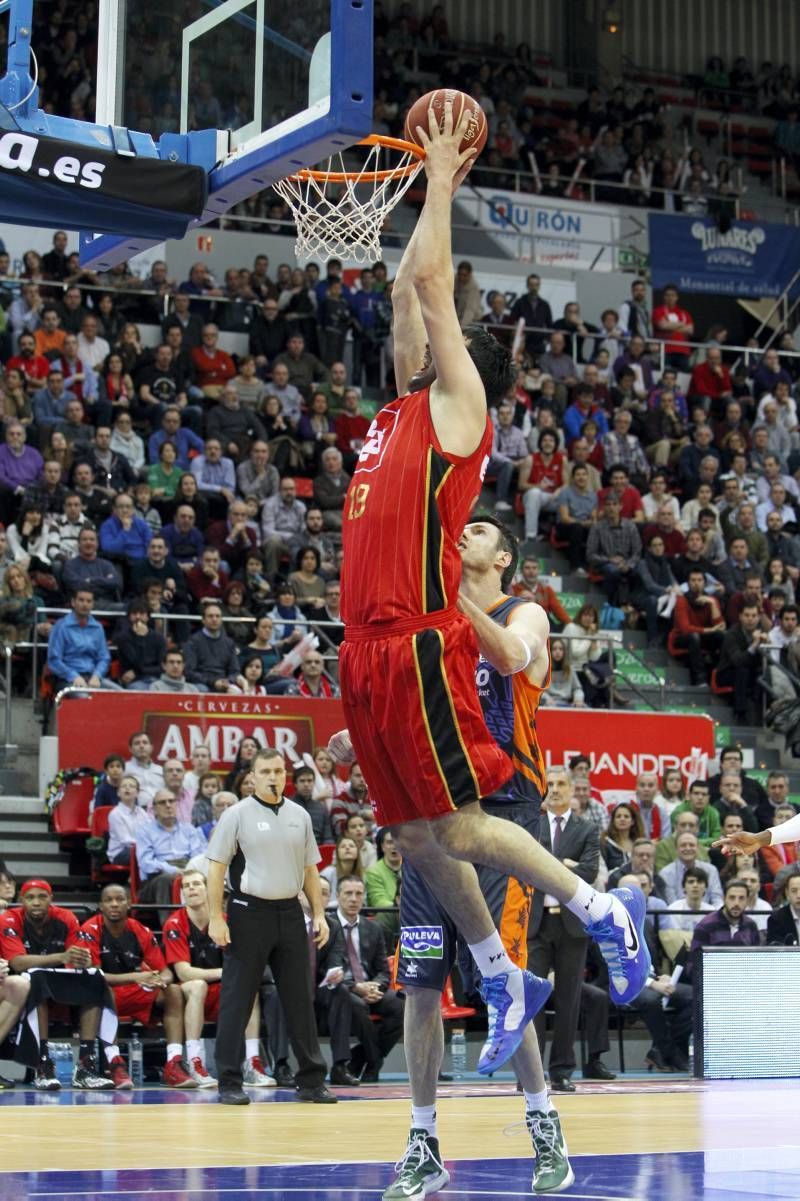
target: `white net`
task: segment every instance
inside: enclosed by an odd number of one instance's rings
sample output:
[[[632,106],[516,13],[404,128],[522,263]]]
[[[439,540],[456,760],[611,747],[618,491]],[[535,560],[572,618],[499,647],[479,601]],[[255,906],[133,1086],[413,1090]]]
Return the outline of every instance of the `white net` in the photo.
[[[378,261],[381,257],[380,234],[387,216],[403,196],[423,165],[423,159],[401,144],[389,145],[369,139],[359,145],[367,151],[363,162],[354,170],[352,164],[346,165],[341,152],[330,157],[325,166],[277,181],[274,187],[292,210],[297,232],[295,254],[299,261],[337,258],[362,264]]]

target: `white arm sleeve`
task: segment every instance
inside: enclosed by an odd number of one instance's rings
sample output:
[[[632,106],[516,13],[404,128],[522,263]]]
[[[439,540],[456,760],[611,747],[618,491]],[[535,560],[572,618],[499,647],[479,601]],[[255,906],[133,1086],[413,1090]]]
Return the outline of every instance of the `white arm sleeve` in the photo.
[[[795,817],[778,826],[770,828],[771,841],[769,845],[779,845],[789,843],[800,840],[800,812]]]

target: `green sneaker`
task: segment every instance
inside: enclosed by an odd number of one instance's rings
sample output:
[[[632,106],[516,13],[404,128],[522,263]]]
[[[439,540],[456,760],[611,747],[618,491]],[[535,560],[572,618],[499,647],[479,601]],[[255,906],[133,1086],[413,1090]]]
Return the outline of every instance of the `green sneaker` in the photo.
[[[382,1195],[382,1201],[419,1201],[445,1187],[450,1181],[449,1173],[444,1168],[437,1138],[420,1128],[412,1128],[409,1135],[408,1144],[403,1157],[395,1166],[397,1177]]]
[[[568,1159],[568,1152],[560,1125],[559,1115],[555,1110],[545,1111],[527,1110],[526,1115],[526,1124],[531,1137],[536,1160],[532,1184],[533,1192],[537,1194],[563,1191],[573,1183],[575,1178]]]

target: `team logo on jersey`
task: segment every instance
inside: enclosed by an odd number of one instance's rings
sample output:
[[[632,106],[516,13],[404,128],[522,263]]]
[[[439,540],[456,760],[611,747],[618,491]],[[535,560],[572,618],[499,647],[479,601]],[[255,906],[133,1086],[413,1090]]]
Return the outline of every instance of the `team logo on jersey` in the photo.
[[[175,940],[181,937],[181,933],[179,929],[173,927],[168,931],[167,936],[170,940]]]
[[[380,467],[390,440],[396,428],[399,417],[399,411],[390,407],[384,407],[371,422],[359,455],[357,468],[357,472],[373,472]]]
[[[443,959],[443,928],[439,926],[415,926],[401,928],[400,935],[400,952],[403,957],[409,959]]]
[[[416,978],[419,974],[419,970],[417,964],[413,961],[403,967],[403,973],[406,978]]]

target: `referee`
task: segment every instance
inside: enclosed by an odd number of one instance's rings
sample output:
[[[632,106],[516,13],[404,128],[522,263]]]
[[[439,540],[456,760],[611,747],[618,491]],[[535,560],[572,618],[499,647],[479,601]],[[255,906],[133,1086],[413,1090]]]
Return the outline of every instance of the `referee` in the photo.
[[[298,894],[303,889],[311,907],[314,944],[319,948],[326,944],[330,934],[325,920],[317,867],[320,857],[308,814],[301,806],[283,797],[287,774],[282,756],[272,748],[259,751],[252,761],[256,792],[225,811],[213,831],[208,847],[209,936],[219,946],[225,947],[216,1046],[220,1102],[227,1104],[248,1104],[250,1099],[242,1090],[245,1029],[267,964],[271,967],[287,1022],[290,1040],[299,1065],[296,1075],[298,1100],[319,1103],[335,1103],[338,1099],[325,1085],[326,1064],[320,1053],[313,1007],[308,934]],[[230,867],[231,892],[227,923],[222,911],[226,868]]]

